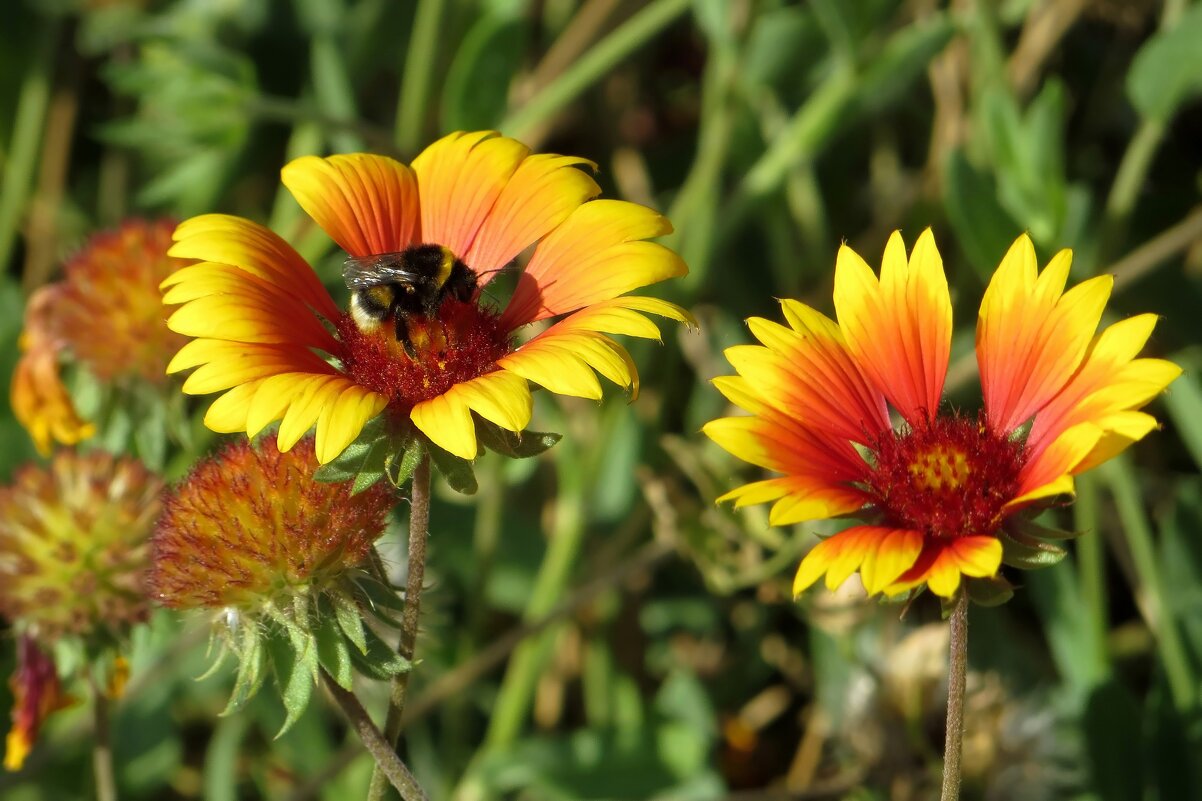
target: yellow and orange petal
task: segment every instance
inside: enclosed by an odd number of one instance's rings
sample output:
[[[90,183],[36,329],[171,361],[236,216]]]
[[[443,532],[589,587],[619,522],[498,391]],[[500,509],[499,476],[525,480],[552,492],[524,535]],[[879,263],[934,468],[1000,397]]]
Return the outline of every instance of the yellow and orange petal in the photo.
[[[15,417],[30,435],[38,451],[45,457],[51,454],[55,441],[64,445],[73,445],[94,436],[95,426],[79,415],[60,377],[57,350],[41,348],[24,352],[15,367],[10,390],[10,401]]]
[[[49,715],[74,703],[63,691],[53,659],[41,650],[31,636],[23,633],[18,640],[16,669],[9,682],[13,694],[12,723],[6,738],[4,768],[11,772],[20,770],[32,748],[42,724]]]
[[[731,348],[726,354],[739,375],[715,380],[720,390],[749,416],[717,419],[704,432],[733,455],[781,475],[737,488],[720,498],[741,505],[774,501],[770,522],[780,524],[858,513],[872,520],[820,542],[803,561],[793,586],[799,593],[824,576],[832,589],[858,570],[869,593],[895,595],[924,585],[945,598],[956,594],[964,577],[987,578],[998,573],[1003,550],[998,534],[1009,517],[1073,494],[1073,476],[1109,458],[1155,429],[1155,419],[1139,410],[1182,372],[1166,360],[1136,358],[1151,334],[1156,319],[1149,314],[1116,323],[1095,334],[1113,282],[1107,277],[1094,278],[1065,291],[1072,254],[1062,250],[1041,273],[1029,238],[1021,235],[1004,258],[982,300],[976,343],[985,406],[980,419],[940,411],[952,324],[949,291],[933,235],[923,232],[908,259],[899,234],[889,238],[879,278],[850,248],[842,247],[836,264],[835,301],[839,325],[793,300],[782,304],[791,329],[755,317],[748,321],[760,345]],[[886,400],[906,422],[895,432],[885,412]]]
[[[294,597],[312,595],[364,561],[374,541],[385,531],[393,498],[390,489],[380,484],[354,495],[349,482],[335,483],[312,480],[318,464],[311,437],[282,453],[272,436],[253,444],[243,441],[231,444],[215,456],[201,462],[168,496],[152,542],[152,565],[148,579],[151,596],[160,604],[179,609],[232,607],[245,612],[259,612],[271,604],[289,610]]]
[[[465,459],[477,454],[473,414],[514,431],[530,422],[529,380],[565,394],[600,397],[596,372],[637,392],[637,373],[627,353],[609,334],[659,337],[645,313],[690,322],[689,314],[669,303],[625,296],[630,291],[686,272],[677,254],[646,239],[672,230],[660,215],[631,203],[591,200],[600,190],[584,168],[593,166],[582,158],[530,154],[526,146],[491,132],[450,134],[429,147],[408,167],[385,157],[363,154],[299,159],[284,167],[281,177],[305,210],[353,257],[397,252],[419,243],[444,245],[475,272],[480,284],[533,245],[534,251],[507,308],[499,313],[473,302],[444,298],[438,319],[407,318],[410,354],[386,324],[366,333],[340,312],[306,263],[275,234],[247,220],[211,215],[184,222],[176,232],[175,256],[202,260],[164,283],[166,304],[182,304],[170,318],[171,328],[194,338],[168,367],[171,372],[197,368],[184,390],[191,393],[224,392],[206,415],[206,425],[221,431],[256,431],[279,419],[281,448],[286,450],[301,434],[316,425],[318,458],[324,463],[336,457],[372,417],[384,411],[408,418],[435,444]],[[534,321],[574,313],[527,342],[518,344],[517,330]]]

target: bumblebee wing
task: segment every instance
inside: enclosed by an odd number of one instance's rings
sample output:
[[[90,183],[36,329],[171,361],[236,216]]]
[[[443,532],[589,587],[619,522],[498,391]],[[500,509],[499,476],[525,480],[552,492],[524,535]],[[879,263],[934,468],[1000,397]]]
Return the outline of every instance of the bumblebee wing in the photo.
[[[387,253],[363,257],[352,257],[345,260],[342,271],[345,284],[351,290],[364,289],[385,284],[395,283],[410,284],[419,280],[422,275],[407,268],[401,254],[397,253]]]

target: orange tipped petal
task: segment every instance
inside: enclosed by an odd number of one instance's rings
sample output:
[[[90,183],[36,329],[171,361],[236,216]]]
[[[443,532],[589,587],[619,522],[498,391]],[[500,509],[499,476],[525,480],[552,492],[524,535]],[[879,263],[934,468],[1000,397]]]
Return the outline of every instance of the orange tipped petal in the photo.
[[[632,290],[686,274],[688,269],[676,253],[660,245],[642,240],[666,234],[672,230],[668,221],[653,210],[626,201],[596,200],[579,206],[539,244],[521,277],[502,318],[502,323],[511,330],[541,319],[567,313],[601,301],[609,300]]]
[[[470,252],[475,238],[512,177],[529,153],[528,148],[514,140],[486,131],[467,133],[453,133],[430,145],[412,163],[421,196],[421,229],[423,241],[445,246],[462,259]],[[468,261],[469,266],[479,270],[478,266]]]
[[[1066,386],[1081,363],[1093,337],[1114,281],[1110,276],[1099,276],[1064,292],[1071,262],[1071,251],[1060,251],[1042,272],[1037,274],[1034,247],[1025,234],[1014,243],[993,277],[982,301],[977,332],[977,354],[987,415],[991,425],[998,431],[1011,432],[1046,406]]]
[[[793,588],[794,595],[798,595],[825,575],[827,588],[834,590],[857,570],[861,570],[866,589],[873,595],[912,565],[922,549],[922,536],[920,532],[877,526],[862,525],[852,527],[820,542],[803,560],[794,579]]]
[[[348,154],[322,158],[307,156],[293,160],[281,170],[282,181],[303,208],[343,250],[354,257],[396,252],[421,241],[420,215],[417,180],[412,169],[390,158],[369,154]]]
[[[1001,564],[1003,545],[995,536],[975,535],[948,539],[926,538],[922,551],[913,566],[883,590],[887,595],[896,595],[926,583],[934,594],[947,598],[953,597],[960,586],[962,576],[977,577],[990,577],[996,574]]]
[[[892,235],[885,250],[879,282],[867,264],[847,246],[841,247],[836,264],[834,299],[838,319],[849,350],[872,383],[909,422],[936,414],[940,402],[949,359],[952,325],[950,295],[941,259],[929,228],[920,237],[908,261],[899,231]]]
[[[275,233],[252,221],[228,215],[208,214],[189,219],[177,226],[174,236],[176,243],[169,251],[170,256],[233,266],[269,284],[277,290],[280,302],[285,304],[295,299],[329,320],[337,319],[340,312],[312,269],[292,247]],[[191,280],[197,275],[197,270],[187,271],[179,270],[163,282],[163,288],[176,286]]]
[[[529,246],[540,240],[564,221],[578,206],[600,193],[600,187],[581,167],[596,167],[586,159],[545,154],[527,156],[504,186],[476,234],[463,260],[477,273],[488,273],[504,266]],[[492,277],[486,274],[485,283]]]

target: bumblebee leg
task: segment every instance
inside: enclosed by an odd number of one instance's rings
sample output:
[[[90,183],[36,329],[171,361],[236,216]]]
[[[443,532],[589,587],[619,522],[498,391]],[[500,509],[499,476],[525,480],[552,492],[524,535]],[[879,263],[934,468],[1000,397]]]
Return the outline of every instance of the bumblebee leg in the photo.
[[[418,357],[417,353],[409,334],[407,322],[404,315],[397,314],[395,320],[395,332],[396,340],[400,343],[411,360],[416,361]]]

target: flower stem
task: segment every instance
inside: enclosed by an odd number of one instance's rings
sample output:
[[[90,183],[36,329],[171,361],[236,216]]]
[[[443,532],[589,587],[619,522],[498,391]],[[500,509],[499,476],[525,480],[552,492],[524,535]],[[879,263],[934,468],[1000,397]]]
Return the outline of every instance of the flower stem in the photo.
[[[964,725],[964,706],[967,666],[967,624],[968,604],[967,591],[961,590],[949,621],[950,633],[947,716],[941,801],[958,801],[960,794],[962,745]]]
[[[93,697],[93,717],[94,723],[93,746],[93,766],[97,801],[116,801],[117,795],[113,766],[108,699],[104,690],[93,680],[91,686]]]
[[[342,709],[376,763],[376,773],[372,776],[380,775],[398,791],[404,801],[426,801],[427,797],[413,775],[397,755],[391,743],[384,738],[354,694],[346,690],[323,670],[322,679],[328,691]]]
[[[431,471],[430,458],[426,453],[412,476],[408,554],[408,570],[404,608],[401,620],[401,630],[397,650],[400,656],[411,661],[413,657],[420,613],[420,600],[424,578],[429,524]],[[410,671],[406,671],[397,675],[392,681],[390,702],[383,735],[384,739],[394,749],[400,733]],[[386,777],[377,761],[368,793],[368,801],[380,801],[383,797]]]

